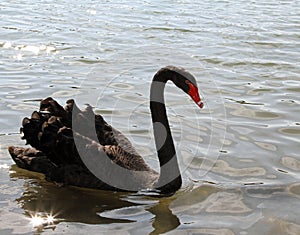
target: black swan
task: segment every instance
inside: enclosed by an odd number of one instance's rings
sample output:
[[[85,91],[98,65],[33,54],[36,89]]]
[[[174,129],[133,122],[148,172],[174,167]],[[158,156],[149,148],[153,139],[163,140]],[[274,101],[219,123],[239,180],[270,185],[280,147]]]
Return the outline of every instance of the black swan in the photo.
[[[73,100],[68,100],[65,109],[50,97],[41,101],[39,111],[33,111],[31,118],[24,117],[22,124],[21,133],[26,141],[33,148],[27,148],[11,146],[8,147],[9,152],[18,167],[45,174],[46,179],[64,185],[69,185],[107,190],[128,191],[137,191],[145,189],[151,189],[162,194],[172,194],[181,187],[182,180],[177,160],[176,153],[168,121],[164,100],[164,87],[169,79],[191,97],[201,109],[203,104],[200,98],[195,78],[184,69],[172,66],[168,66],[161,69],[154,75],[150,92],[150,105],[156,146],[160,167],[160,173],[150,168],[125,136],[105,122],[101,115],[95,115],[91,106],[87,105],[86,109],[82,111],[78,108]]]

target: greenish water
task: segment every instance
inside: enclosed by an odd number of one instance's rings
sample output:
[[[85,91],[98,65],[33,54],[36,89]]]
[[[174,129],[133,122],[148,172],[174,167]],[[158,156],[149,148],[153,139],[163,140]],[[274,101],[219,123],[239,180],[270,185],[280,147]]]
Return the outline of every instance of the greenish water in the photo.
[[[211,1],[179,0],[118,2],[106,1],[17,1],[0,2],[0,106],[1,110],[0,123],[0,234],[228,234],[299,234],[300,228],[300,97],[300,13],[300,1]],[[196,76],[201,94],[205,101],[205,108],[200,110],[183,94],[171,85],[167,87],[166,96],[169,117],[185,184],[178,193],[168,198],[151,198],[125,193],[116,193],[57,186],[44,180],[42,176],[19,169],[13,163],[7,151],[9,145],[25,145],[18,134],[22,118],[38,108],[39,100],[50,95],[63,103],[70,98],[75,98],[82,108],[85,103],[90,103],[115,127],[125,133],[150,165],[157,169],[158,165],[155,153],[148,102],[150,81],[153,75],[159,68],[171,64],[184,67]],[[45,218],[51,214],[55,221],[34,227],[32,218],[36,215]]]

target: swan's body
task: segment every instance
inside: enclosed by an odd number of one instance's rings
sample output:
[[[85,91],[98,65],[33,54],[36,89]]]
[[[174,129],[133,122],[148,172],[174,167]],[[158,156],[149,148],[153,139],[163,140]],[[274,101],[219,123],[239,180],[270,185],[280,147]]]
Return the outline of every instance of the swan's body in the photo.
[[[177,160],[176,153],[167,117],[163,94],[165,85],[169,79],[185,92],[191,96],[198,106],[202,108],[203,104],[200,99],[195,79],[191,74],[180,68],[169,66],[160,70],[155,74],[151,86],[150,105],[157,151],[160,164],[160,174],[149,167],[124,135],[106,123],[101,115],[95,115],[90,105],[83,112],[76,106],[74,100],[68,100],[65,108],[61,107],[54,99],[48,98],[41,101],[40,110],[33,112],[31,118],[24,118],[21,130],[23,137],[33,148],[27,148],[10,146],[9,151],[13,159],[19,167],[45,174],[48,180],[70,185],[108,190],[117,190],[136,191],[148,188],[156,189],[163,193],[173,193],[181,187],[182,181]]]

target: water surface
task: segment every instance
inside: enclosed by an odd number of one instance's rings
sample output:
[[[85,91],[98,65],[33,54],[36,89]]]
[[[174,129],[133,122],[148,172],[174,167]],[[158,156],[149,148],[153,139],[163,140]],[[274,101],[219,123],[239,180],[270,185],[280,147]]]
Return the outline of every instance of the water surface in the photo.
[[[18,1],[0,2],[0,107],[2,111],[0,118],[0,184],[0,234],[139,234],[299,234],[300,228],[300,155],[300,117],[299,112],[300,82],[300,5],[299,1],[197,1],[193,0],[128,2],[96,1]],[[183,66],[197,77],[200,92],[205,101],[205,109],[200,110],[183,94],[171,85],[165,90],[169,116],[185,184],[177,194],[167,198],[154,198],[124,193],[116,193],[66,187],[60,187],[44,180],[41,175],[21,170],[15,166],[7,151],[9,145],[24,145],[18,133],[22,118],[38,108],[40,98],[51,96],[63,103],[70,98],[75,98],[82,108],[88,102],[114,126],[126,134],[151,166],[157,169],[158,165],[155,153],[148,101],[150,81],[153,75],[159,68],[170,64]],[[48,218],[51,214],[55,221],[38,226],[32,226],[32,216]]]

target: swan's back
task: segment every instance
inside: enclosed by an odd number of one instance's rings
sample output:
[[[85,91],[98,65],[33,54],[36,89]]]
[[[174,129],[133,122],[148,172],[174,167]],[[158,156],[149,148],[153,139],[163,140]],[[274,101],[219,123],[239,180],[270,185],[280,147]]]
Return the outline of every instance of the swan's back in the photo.
[[[50,97],[41,101],[40,110],[33,112],[31,118],[24,118],[22,124],[21,132],[27,144],[31,145],[34,148],[9,147],[9,151],[13,159],[19,167],[45,174],[47,179],[68,185],[72,185],[84,187],[104,189],[119,190],[118,189],[103,182],[93,174],[89,170],[83,162],[78,151],[74,140],[74,136],[83,143],[84,152],[93,152],[92,158],[97,158],[104,152],[111,162],[131,171],[135,182],[138,188],[146,188],[151,186],[158,177],[158,173],[150,168],[136,150],[128,139],[119,131],[109,125],[100,114],[95,115],[91,107],[87,106],[85,110],[80,110],[76,105],[74,100],[68,100],[65,109],[56,101]],[[146,172],[143,177],[135,176],[139,171]],[[109,170],[104,167],[98,171],[107,171],[108,176],[110,174]]]

